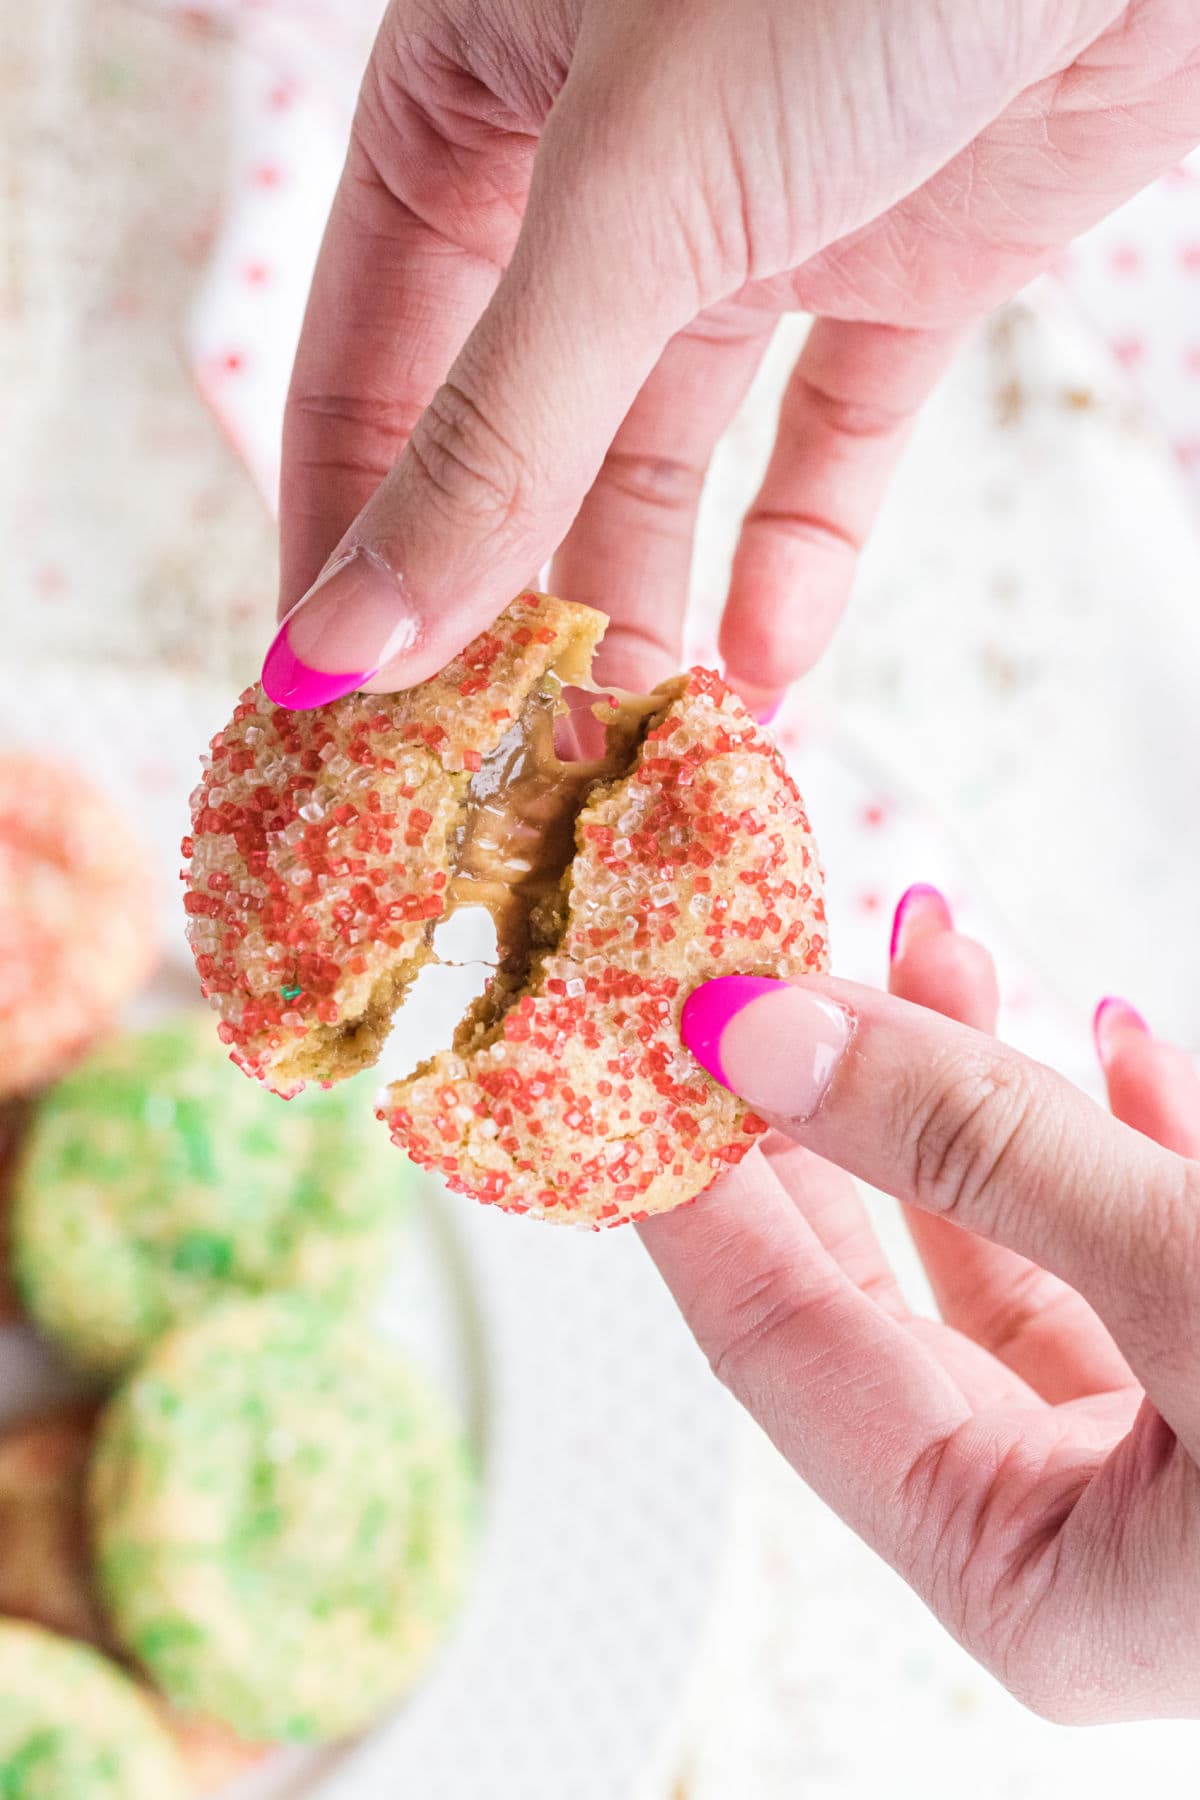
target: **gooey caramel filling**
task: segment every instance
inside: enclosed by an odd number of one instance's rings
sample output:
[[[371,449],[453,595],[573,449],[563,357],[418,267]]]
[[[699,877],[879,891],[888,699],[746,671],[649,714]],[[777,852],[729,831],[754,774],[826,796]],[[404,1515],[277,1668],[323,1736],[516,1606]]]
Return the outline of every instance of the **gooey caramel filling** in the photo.
[[[456,848],[456,864],[447,892],[447,913],[466,906],[484,906],[493,918],[501,967],[512,971],[527,965],[532,949],[555,941],[562,927],[562,879],[575,854],[575,821],[594,788],[628,772],[654,715],[663,712],[674,694],[670,682],[648,696],[589,687],[598,700],[589,710],[606,727],[603,756],[589,761],[562,760],[555,747],[555,721],[566,714],[561,683],[552,677],[528,701],[522,713],[482,765],[471,784]]]

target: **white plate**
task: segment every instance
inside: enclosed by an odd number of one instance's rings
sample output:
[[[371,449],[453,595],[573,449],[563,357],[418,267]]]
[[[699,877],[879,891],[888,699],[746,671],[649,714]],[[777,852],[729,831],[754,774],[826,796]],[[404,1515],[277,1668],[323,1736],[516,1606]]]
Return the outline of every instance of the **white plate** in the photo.
[[[421,1800],[623,1800],[665,1781],[679,1706],[712,1595],[730,1497],[730,1410],[631,1232],[583,1234],[502,1215],[426,1186],[385,1302],[385,1323],[455,1396],[479,1450],[485,1485],[485,1525],[473,1586],[458,1630],[430,1676],[398,1712],[355,1745],[316,1757],[285,1755],[228,1793],[249,1799],[377,1800],[402,1794]],[[196,990],[183,943],[177,855],[200,749],[229,712],[233,696],[98,671],[85,682],[65,670],[44,667],[0,674],[0,745],[47,749],[82,765],[132,816],[161,873],[166,964],[154,997],[175,1002]],[[26,1330],[0,1332],[0,1415],[63,1393],[62,1373]],[[418,1006],[421,1036],[445,1030],[461,1001],[443,990]],[[395,1059],[412,1062],[415,1021],[407,1019]]]

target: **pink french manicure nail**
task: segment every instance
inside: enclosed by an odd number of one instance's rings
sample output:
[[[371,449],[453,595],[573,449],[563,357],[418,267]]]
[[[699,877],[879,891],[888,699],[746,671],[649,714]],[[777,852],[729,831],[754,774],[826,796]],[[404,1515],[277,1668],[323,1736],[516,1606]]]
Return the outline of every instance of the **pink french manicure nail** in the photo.
[[[849,1044],[853,1028],[852,1018],[841,1006],[796,984],[752,975],[715,978],[690,993],[680,1018],[683,1043],[712,1077],[784,1128],[805,1123],[818,1110]]]
[[[681,1035],[685,1046],[714,1078],[727,1088],[732,1086],[721,1061],[721,1040],[726,1027],[734,1017],[753,1001],[776,991],[782,985],[772,977],[736,976],[717,977],[694,990],[685,1002],[681,1017]]]
[[[412,647],[419,634],[419,623],[408,604],[399,575],[377,554],[360,546],[337,559],[288,613],[268,650],[262,669],[262,685],[271,701],[295,711],[325,705],[365,685],[391,658]]]
[[[1097,1054],[1102,1066],[1106,1067],[1116,1052],[1121,1037],[1130,1032],[1151,1035],[1149,1026],[1142,1015],[1127,1001],[1117,996],[1105,996],[1099,1003],[1093,1017],[1093,1035]]]
[[[935,931],[953,931],[953,918],[948,904],[941,892],[930,884],[918,883],[912,885],[902,894],[894,913],[889,952],[889,961],[895,963],[916,938]]]

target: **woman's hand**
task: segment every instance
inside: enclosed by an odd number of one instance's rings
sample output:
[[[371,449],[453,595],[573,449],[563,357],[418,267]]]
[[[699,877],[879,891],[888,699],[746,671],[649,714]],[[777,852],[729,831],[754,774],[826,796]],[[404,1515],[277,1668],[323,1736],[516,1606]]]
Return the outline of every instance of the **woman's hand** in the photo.
[[[940,895],[917,888],[900,903],[889,996],[833,979],[709,983],[688,1000],[683,1036],[708,1067],[777,1128],[757,1153],[691,1206],[639,1228],[713,1367],[806,1480],[910,1582],[956,1637],[1030,1707],[1072,1723],[1200,1711],[1200,1162],[1200,1079],[1184,1054],[1156,1041],[1123,1002],[1102,1003],[1096,1034],[1115,1120],[1057,1076],[992,1039],[997,996],[990,957],[954,931]],[[942,1322],[910,1313],[844,1169],[901,1200],[941,1308]]]
[[[801,307],[819,315],[783,403],[774,457],[738,547],[721,643],[731,677],[759,711],[817,658],[835,625],[858,555],[914,416],[965,325],[1029,278],[1060,246],[1200,141],[1200,16],[1192,0],[1000,0],[983,7],[914,0],[392,0],[366,74],[347,160],[314,281],[287,409],[281,494],[283,612],[326,572],[271,650],[263,676],[274,698],[304,707],[360,686],[393,690],[429,676],[490,621],[555,551],[554,586],[613,615],[602,675],[630,685],[677,666],[697,504],[712,450],[750,382],[779,313]]]

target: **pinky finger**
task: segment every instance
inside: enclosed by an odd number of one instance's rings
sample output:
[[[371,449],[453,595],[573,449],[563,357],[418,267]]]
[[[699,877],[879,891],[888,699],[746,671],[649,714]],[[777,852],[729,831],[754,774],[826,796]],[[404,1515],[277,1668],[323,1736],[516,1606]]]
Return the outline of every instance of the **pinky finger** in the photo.
[[[1110,1105],[1115,1116],[1165,1147],[1189,1158],[1200,1158],[1200,1074],[1185,1051],[1155,1038],[1140,1015],[1125,1000],[1107,997],[1097,1008],[1093,1026],[1097,1051],[1104,1072]]]
[[[815,663],[833,634],[850,589],[861,550],[919,408],[943,372],[958,341],[958,331],[900,329],[885,325],[818,319],[805,342],[782,402],[775,446],[763,484],[745,522],[735,557],[720,646],[729,676],[751,708],[763,716],[785,688]]]

